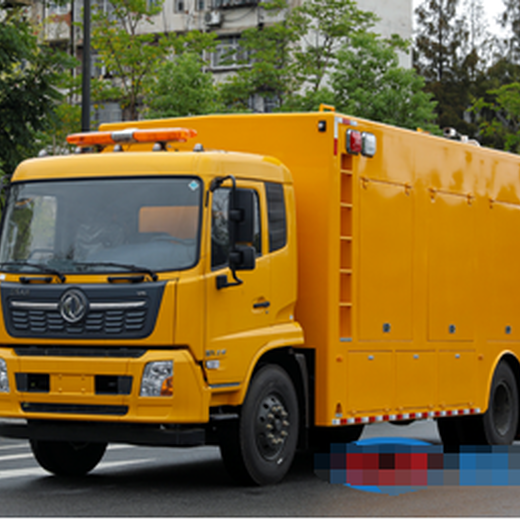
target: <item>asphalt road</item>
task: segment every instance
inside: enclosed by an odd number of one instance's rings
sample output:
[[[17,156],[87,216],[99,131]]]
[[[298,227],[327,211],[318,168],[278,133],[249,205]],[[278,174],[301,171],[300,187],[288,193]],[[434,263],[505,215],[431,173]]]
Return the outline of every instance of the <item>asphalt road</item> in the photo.
[[[236,486],[226,473],[216,448],[173,449],[146,448],[118,445],[110,447],[102,462],[89,476],[74,480],[58,478],[49,475],[36,464],[26,441],[0,439],[0,517],[55,517],[98,516],[102,517],[211,516],[241,517],[252,516],[414,516],[520,516],[520,490],[516,487],[433,487],[396,496],[374,494],[323,481],[314,474],[312,456],[299,455],[285,481],[275,486],[252,488]],[[435,443],[439,442],[434,422],[422,421],[407,427],[387,425],[371,425],[365,429],[364,437],[406,436]]]

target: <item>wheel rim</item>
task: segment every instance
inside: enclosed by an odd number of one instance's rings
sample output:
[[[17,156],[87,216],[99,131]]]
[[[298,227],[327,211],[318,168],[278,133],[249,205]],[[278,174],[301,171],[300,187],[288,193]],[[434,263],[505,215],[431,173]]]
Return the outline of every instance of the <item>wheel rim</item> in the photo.
[[[275,395],[270,395],[263,399],[258,409],[255,430],[256,443],[260,454],[265,460],[272,460],[278,457],[282,451],[289,437],[290,417],[282,401]]]
[[[510,388],[503,382],[498,385],[494,394],[493,403],[493,417],[496,430],[501,436],[505,436],[510,431],[513,414],[513,410],[511,405],[512,401]]]

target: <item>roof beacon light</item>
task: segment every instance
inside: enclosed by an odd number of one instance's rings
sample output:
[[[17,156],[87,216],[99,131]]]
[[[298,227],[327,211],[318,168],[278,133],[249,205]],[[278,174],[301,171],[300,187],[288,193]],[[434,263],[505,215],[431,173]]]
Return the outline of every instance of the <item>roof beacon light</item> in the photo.
[[[111,132],[105,131],[72,134],[67,137],[67,142],[78,147],[103,146],[121,144],[168,142],[185,142],[189,139],[194,137],[198,134],[195,130],[186,128],[165,128],[143,129],[130,128]]]
[[[348,153],[354,155],[358,155],[362,150],[362,137],[360,132],[356,130],[348,129],[346,133],[346,148]]]

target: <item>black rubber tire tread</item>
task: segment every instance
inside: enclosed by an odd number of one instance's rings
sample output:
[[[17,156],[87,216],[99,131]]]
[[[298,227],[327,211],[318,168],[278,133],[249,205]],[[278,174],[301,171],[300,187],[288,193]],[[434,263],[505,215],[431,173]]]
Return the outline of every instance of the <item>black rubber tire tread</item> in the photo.
[[[105,452],[107,445],[106,443],[74,443],[63,441],[51,441],[31,440],[30,443],[33,453],[40,466],[51,473],[60,476],[83,476],[95,468],[102,458]]]
[[[519,418],[519,403],[517,382],[509,365],[505,362],[500,362],[495,371],[491,386],[488,409],[485,414],[476,416],[445,418],[439,418],[437,422],[439,433],[444,445],[507,445],[512,443],[516,435]],[[509,411],[507,425],[507,430],[501,433],[497,426],[495,399],[499,399],[501,395],[506,395],[509,402]]]
[[[461,417],[451,417],[447,418],[437,418],[437,428],[443,445],[448,446],[457,446],[465,444],[464,435],[465,428]]]
[[[481,427],[476,431],[480,434],[475,440],[475,444],[504,445],[508,445],[512,443],[516,435],[519,417],[519,403],[517,383],[513,372],[509,365],[505,362],[500,362],[495,371],[492,382],[491,387],[488,409],[484,415],[479,418],[481,422]],[[506,431],[500,432],[497,427],[497,422],[495,405],[495,399],[500,397],[499,391],[506,394],[509,401],[509,414],[508,427]]]
[[[219,444],[225,467],[236,482],[243,485],[267,485],[281,481],[291,466],[296,450],[298,440],[299,420],[298,400],[294,386],[290,378],[282,368],[276,365],[266,365],[255,374],[249,388],[238,420],[224,425],[219,428]],[[280,453],[275,460],[269,460],[262,455],[258,447],[255,432],[256,418],[262,403],[270,396],[275,396],[283,405],[288,414],[289,427],[287,436]]]

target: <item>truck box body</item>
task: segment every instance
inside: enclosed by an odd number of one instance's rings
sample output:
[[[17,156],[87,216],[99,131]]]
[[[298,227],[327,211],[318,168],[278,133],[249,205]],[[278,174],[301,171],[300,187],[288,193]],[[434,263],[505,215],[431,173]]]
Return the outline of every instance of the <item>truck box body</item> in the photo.
[[[197,140],[207,149],[234,150],[273,156],[281,160],[292,173],[295,191],[298,246],[298,300],[295,314],[305,333],[304,347],[316,351],[315,420],[318,425],[372,421],[391,418],[424,417],[485,411],[494,367],[506,352],[516,352],[520,333],[520,273],[514,267],[520,258],[520,241],[515,231],[520,223],[519,160],[517,156],[332,113],[240,116],[212,116],[138,123],[141,128],[157,126],[186,126],[198,130]],[[378,149],[373,158],[347,153],[346,134],[348,128],[375,134]],[[326,131],[318,130],[323,121]]]

